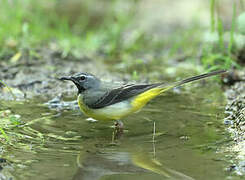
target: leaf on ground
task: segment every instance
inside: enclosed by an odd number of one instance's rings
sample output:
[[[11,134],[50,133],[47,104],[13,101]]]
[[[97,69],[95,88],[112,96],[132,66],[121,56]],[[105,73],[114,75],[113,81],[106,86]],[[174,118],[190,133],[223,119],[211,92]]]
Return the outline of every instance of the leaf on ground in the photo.
[[[22,54],[23,53],[19,52],[17,53],[13,56],[11,57],[10,62],[12,63],[16,63],[18,60],[19,62],[19,60],[22,55]]]

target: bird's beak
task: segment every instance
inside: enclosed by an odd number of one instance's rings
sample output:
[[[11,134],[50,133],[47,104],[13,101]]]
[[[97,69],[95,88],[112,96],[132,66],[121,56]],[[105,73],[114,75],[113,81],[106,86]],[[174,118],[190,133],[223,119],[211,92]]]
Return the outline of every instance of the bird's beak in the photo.
[[[58,79],[63,81],[66,80],[71,81],[75,84],[78,89],[78,94],[81,90],[82,89],[83,89],[79,83],[76,79],[75,77],[71,76],[65,76]]]
[[[62,80],[66,80],[71,81],[78,87],[79,87],[79,82],[77,82],[76,78],[75,78],[72,76],[65,76],[58,79]]]
[[[63,80],[68,80],[73,81],[73,78],[70,76],[65,76],[58,79]]]

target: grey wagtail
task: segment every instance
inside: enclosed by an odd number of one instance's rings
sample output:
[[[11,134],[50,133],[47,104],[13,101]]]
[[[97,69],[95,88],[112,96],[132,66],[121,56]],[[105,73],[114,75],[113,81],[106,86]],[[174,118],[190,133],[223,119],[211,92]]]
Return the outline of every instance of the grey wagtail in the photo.
[[[205,78],[226,72],[226,70],[219,70],[191,77],[190,77],[180,81],[172,83],[166,83],[140,84],[130,84],[117,86],[119,85],[115,83],[110,83],[102,81],[93,75],[89,73],[80,73],[70,76],[60,78],[60,80],[69,80],[73,82],[76,86],[78,90],[78,96],[77,98],[79,106],[82,112],[88,116],[93,118],[97,120],[115,120],[119,122],[120,119],[124,117],[140,110],[148,102],[155,97],[168,90],[182,85],[187,83]]]

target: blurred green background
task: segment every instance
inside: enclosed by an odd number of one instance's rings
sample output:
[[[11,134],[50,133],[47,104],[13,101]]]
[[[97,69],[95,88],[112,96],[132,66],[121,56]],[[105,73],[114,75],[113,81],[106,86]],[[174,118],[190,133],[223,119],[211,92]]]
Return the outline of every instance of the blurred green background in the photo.
[[[206,69],[211,70],[222,68],[238,67],[240,52],[244,46],[244,39],[243,35],[236,33],[239,29],[243,32],[243,24],[245,18],[241,18],[239,28],[237,26],[237,19],[244,9],[244,1],[220,0],[212,0],[208,1],[196,0],[179,0],[175,1],[167,0],[156,0],[152,1],[142,0],[63,0],[44,0],[40,1],[26,0],[1,0],[0,13],[0,61],[10,61],[14,62],[18,60],[20,56],[30,59],[42,59],[41,51],[45,54],[45,50],[50,51],[58,52],[61,58],[71,57],[78,60],[84,57],[89,57],[95,60],[99,59],[111,65],[118,64],[114,68],[127,66],[127,71],[133,74],[137,73],[137,68],[143,64],[157,67],[157,66],[166,64],[175,65],[182,61],[189,62],[195,65],[201,65]],[[142,68],[138,71],[144,71],[144,67]]]

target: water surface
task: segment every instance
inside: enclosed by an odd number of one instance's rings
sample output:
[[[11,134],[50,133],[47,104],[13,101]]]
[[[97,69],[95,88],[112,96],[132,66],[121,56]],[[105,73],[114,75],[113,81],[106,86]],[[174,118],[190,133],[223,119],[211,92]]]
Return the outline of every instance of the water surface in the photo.
[[[207,180],[205,179],[222,180],[230,175],[224,170],[228,165],[222,153],[217,153],[222,147],[227,140],[227,136],[224,132],[223,122],[224,100],[223,94],[219,87],[215,85],[211,88],[207,89],[205,85],[196,84],[186,90],[171,92],[158,97],[152,101],[139,113],[134,114],[124,119],[125,131],[124,136],[114,144],[111,143],[112,129],[113,122],[91,122],[77,110],[59,110],[51,109],[44,105],[47,100],[36,98],[22,102],[3,102],[1,110],[9,109],[16,114],[20,114],[25,126],[13,128],[11,132],[7,132],[12,139],[16,139],[15,145],[5,145],[1,156],[5,158],[11,163],[4,171],[8,173],[16,179],[23,179],[48,180],[55,179],[94,180],[98,179],[103,180],[109,180],[113,179],[122,180],[153,179],[151,180],[168,179],[190,179]],[[152,140],[153,126],[154,122],[156,127],[155,144]]]

